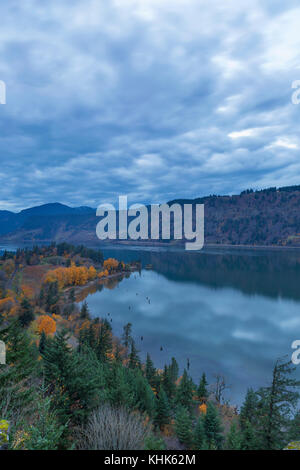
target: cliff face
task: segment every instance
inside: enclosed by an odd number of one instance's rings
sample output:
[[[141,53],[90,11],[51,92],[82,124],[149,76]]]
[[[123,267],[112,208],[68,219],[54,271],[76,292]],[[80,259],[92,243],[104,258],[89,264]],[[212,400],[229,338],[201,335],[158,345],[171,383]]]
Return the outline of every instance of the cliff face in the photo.
[[[205,244],[263,245],[279,245],[300,246],[300,187],[291,187],[278,190],[274,188],[257,192],[246,192],[240,195],[226,196],[212,196],[191,200],[182,200],[172,201],[180,204],[189,203],[203,203],[205,207]],[[96,210],[88,207],[72,208],[56,203],[26,210],[17,214],[6,211],[0,211],[0,241],[5,242],[16,242],[67,241],[77,243],[97,241],[96,232],[96,226],[99,220],[96,216]]]

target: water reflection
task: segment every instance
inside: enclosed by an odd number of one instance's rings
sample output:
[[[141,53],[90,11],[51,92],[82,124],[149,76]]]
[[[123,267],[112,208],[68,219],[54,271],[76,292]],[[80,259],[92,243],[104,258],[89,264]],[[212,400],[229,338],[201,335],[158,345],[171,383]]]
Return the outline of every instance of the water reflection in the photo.
[[[183,251],[142,251],[115,249],[103,250],[106,255],[120,257],[126,261],[136,260],[137,258],[142,261],[143,265],[151,264],[154,270],[175,281],[186,282],[195,282],[216,288],[223,287],[232,287],[248,294],[258,294],[273,297],[281,297],[300,300],[300,251],[280,252],[273,251],[265,252],[245,251],[224,253],[216,252],[204,252],[194,253]]]
[[[140,274],[134,273],[128,278],[114,279],[100,285],[101,291],[89,294],[87,300],[93,316],[104,316],[110,313],[114,332],[120,336],[124,324],[130,321],[133,325],[137,343],[143,358],[148,350],[159,368],[174,355],[183,368],[188,358],[191,364],[190,371],[196,381],[205,370],[211,380],[215,373],[223,373],[231,385],[230,396],[234,403],[239,403],[248,386],[258,387],[265,384],[270,378],[271,369],[275,359],[286,354],[291,355],[291,343],[300,336],[300,295],[299,291],[300,267],[298,255],[277,253],[255,254],[208,254],[165,252],[160,253],[117,250],[118,254],[111,249],[107,254],[125,260],[140,259],[144,265],[152,263],[153,271],[143,270]]]

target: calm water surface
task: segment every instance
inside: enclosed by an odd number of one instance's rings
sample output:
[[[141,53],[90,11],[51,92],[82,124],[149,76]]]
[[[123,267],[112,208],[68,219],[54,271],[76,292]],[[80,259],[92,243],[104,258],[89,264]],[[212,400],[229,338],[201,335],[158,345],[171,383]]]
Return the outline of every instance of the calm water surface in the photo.
[[[189,253],[180,251],[105,249],[104,256],[114,256],[125,261],[140,259],[144,267],[148,264],[152,265],[151,271],[145,269],[119,281],[114,280],[95,293],[88,295],[87,300],[92,315],[103,317],[110,313],[114,332],[120,336],[124,324],[130,321],[133,325],[134,336],[143,359],[148,351],[157,366],[161,367],[174,356],[183,369],[189,358],[191,374],[196,382],[204,370],[212,382],[215,373],[222,373],[231,387],[227,397],[234,403],[240,404],[247,388],[251,386],[255,388],[268,383],[274,361],[279,357],[286,355],[291,356],[291,342],[300,338],[300,253],[258,252],[211,252]],[[300,377],[300,365],[296,373]]]

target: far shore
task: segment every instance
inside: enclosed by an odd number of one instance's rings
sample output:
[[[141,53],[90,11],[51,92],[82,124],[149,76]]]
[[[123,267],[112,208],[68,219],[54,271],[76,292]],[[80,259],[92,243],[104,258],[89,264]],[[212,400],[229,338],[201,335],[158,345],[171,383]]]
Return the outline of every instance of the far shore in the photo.
[[[68,243],[78,244],[82,244],[89,247],[97,249],[103,249],[127,247],[132,249],[155,248],[176,249],[185,251],[183,242],[172,241],[168,243],[159,241],[149,241],[141,240],[143,241],[134,240],[136,241],[127,240],[119,241],[115,240],[111,241],[107,241],[75,240],[68,240]],[[204,244],[204,248],[195,252],[204,251],[207,249],[214,249],[222,251],[226,249],[237,250],[271,251],[300,251],[300,246],[266,245],[223,244],[213,243]],[[0,239],[0,249],[10,249],[10,246],[15,248],[19,245],[22,247],[38,245],[47,245],[53,243],[53,240],[35,240],[30,241],[28,240],[24,241],[20,240],[8,240]],[[67,240],[54,240],[57,243],[65,242]],[[193,251],[187,251],[188,252],[193,253]]]

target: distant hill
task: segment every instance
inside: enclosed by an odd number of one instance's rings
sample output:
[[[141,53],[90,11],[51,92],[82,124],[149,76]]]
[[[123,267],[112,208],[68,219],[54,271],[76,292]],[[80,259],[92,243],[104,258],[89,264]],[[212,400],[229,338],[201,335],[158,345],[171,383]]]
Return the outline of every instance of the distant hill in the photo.
[[[212,244],[300,246],[300,186],[291,186],[280,188],[268,188],[260,191],[246,190],[239,195],[225,196],[219,196],[213,195],[192,200],[180,199],[168,202],[171,204],[176,202],[182,205],[186,203],[205,203],[205,244]],[[18,213],[7,211],[0,211],[0,241],[5,242],[25,242],[66,241],[80,243],[97,242],[96,227],[99,220],[96,216],[96,209],[83,206],[74,208],[58,203],[54,203],[26,209]]]
[[[57,203],[52,203],[25,209],[18,213],[6,211],[0,211],[0,236],[1,240],[16,241],[35,241],[64,240],[76,240],[76,232],[80,232],[78,241],[82,240],[82,235],[87,231],[93,231],[97,221],[95,216],[96,210],[85,206],[77,207],[73,208],[63,204]]]

